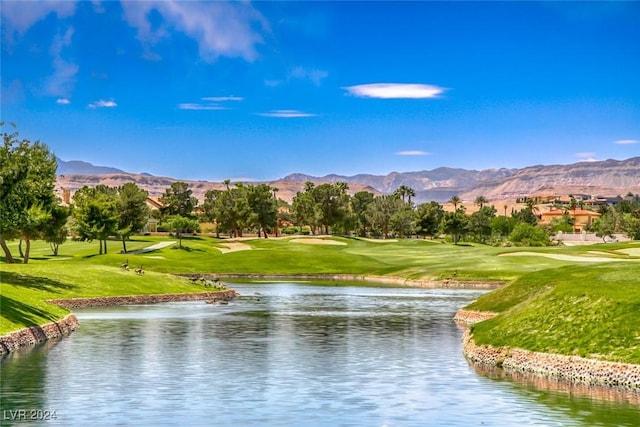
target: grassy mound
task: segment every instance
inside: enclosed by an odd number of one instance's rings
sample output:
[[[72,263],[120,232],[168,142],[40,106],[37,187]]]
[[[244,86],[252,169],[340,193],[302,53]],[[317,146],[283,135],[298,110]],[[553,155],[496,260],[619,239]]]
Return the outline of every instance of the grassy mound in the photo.
[[[520,348],[532,351],[570,355],[613,361],[640,364],[640,274],[640,264],[619,262],[585,266],[569,266],[541,271],[524,276],[510,284],[483,296],[465,308],[470,310],[499,312],[498,317],[473,325],[473,338],[477,344]]]
[[[210,291],[201,285],[195,285],[186,279],[171,275],[147,271],[143,276],[136,275],[133,270],[126,271],[116,267],[100,265],[68,265],[66,261],[33,263],[26,265],[2,265],[0,272],[0,335],[29,326],[39,325],[58,320],[68,314],[68,310],[46,302],[45,300],[67,298],[135,295]]]

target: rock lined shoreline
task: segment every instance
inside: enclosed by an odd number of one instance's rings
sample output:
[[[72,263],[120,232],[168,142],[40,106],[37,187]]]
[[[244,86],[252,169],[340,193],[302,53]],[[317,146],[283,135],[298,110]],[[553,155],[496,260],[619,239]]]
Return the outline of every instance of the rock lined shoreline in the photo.
[[[0,337],[0,354],[7,354],[21,347],[36,344],[51,339],[60,337],[69,334],[79,326],[78,320],[74,314],[70,313],[59,321],[51,322],[41,326],[33,326],[9,333]]]
[[[90,298],[79,298],[48,300],[46,301],[68,309],[92,307],[102,307],[133,304],[149,304],[165,302],[182,301],[210,300],[218,298],[229,299],[236,297],[238,293],[234,290],[176,294],[157,294]],[[79,327],[79,322],[74,314],[70,313],[61,320],[40,326],[33,326],[9,333],[0,337],[0,355],[9,353],[21,347],[36,344],[53,338],[57,338],[68,334]]]
[[[494,289],[502,285],[504,282],[478,281],[468,281],[446,280],[441,281],[431,280],[416,280],[399,277],[344,274],[268,274],[236,273],[214,273],[210,274],[196,274],[208,280],[223,279],[249,279],[254,280],[258,279],[267,280],[312,280],[345,281],[372,282],[398,286],[405,286],[427,288],[449,288],[472,289]],[[194,274],[179,274],[180,276],[189,277],[194,276]]]
[[[77,308],[96,307],[101,307],[136,304],[150,304],[166,302],[208,300],[216,298],[233,298],[239,294],[234,290],[227,290],[225,291],[202,292],[192,293],[170,294],[156,294],[123,296],[103,297],[87,298],[79,298],[47,300],[47,302],[69,309]]]
[[[531,374],[544,378],[552,378],[576,384],[622,388],[634,391],[640,391],[640,365],[612,362],[573,356],[536,352],[514,348],[477,345],[473,340],[470,330],[466,329],[463,336],[463,352],[466,358],[473,363],[480,366],[502,368],[507,372]],[[495,316],[495,313],[486,313],[463,310],[459,310],[454,319],[467,324],[472,324]]]

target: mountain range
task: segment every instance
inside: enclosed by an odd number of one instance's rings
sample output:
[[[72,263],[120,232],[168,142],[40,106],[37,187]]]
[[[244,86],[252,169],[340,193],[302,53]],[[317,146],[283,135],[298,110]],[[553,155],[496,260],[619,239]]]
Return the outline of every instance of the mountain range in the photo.
[[[428,171],[408,172],[393,172],[386,175],[361,174],[352,176],[330,175],[319,177],[295,173],[267,183],[279,189],[278,197],[290,202],[298,191],[302,191],[305,183],[347,182],[351,194],[364,190],[379,194],[390,194],[403,184],[417,192],[414,201],[420,203],[433,200],[444,203],[456,194],[464,201],[472,201],[480,195],[490,200],[512,200],[522,196],[584,194],[603,196],[623,195],[629,192],[640,193],[640,156],[624,160],[609,160],[590,162],[582,162],[566,165],[539,165],[516,169],[487,169],[482,171],[443,167]],[[180,179],[128,173],[116,168],[97,166],[81,161],[64,161],[58,158],[58,187],[74,191],[85,185],[92,186],[100,184],[118,186],[128,182],[134,182],[153,196],[160,196],[168,186]],[[202,200],[207,190],[214,189],[223,189],[225,184],[205,181],[184,181],[189,183],[195,196]]]

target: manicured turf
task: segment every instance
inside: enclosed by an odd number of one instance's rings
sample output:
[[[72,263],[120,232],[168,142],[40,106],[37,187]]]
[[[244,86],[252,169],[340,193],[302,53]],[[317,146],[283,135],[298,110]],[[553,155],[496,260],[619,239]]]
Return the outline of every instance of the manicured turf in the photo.
[[[68,242],[61,246],[59,257],[52,257],[46,243],[34,242],[29,265],[0,263],[1,307],[0,334],[35,324],[41,324],[62,317],[67,311],[43,301],[51,298],[190,292],[206,289],[170,273],[339,274],[383,275],[415,279],[504,281],[510,284],[480,298],[470,309],[504,313],[494,319],[477,325],[474,329],[478,342],[514,346],[533,350],[584,355],[639,363],[640,322],[633,319],[640,307],[640,242],[587,246],[535,248],[498,248],[479,245],[454,245],[433,241],[412,239],[381,243],[352,238],[330,237],[341,245],[315,245],[284,239],[257,239],[234,242],[206,236],[184,238],[180,249],[177,244],[148,253],[122,254],[120,241],[109,242],[109,255],[97,255],[98,243]],[[158,236],[139,236],[127,244],[128,250],[137,250],[174,238]],[[126,260],[132,268],[141,266],[148,272],[143,276],[118,268]],[[13,241],[10,247],[17,254],[17,245]]]
[[[547,270],[527,275],[502,288],[483,296],[466,308],[474,310],[500,312],[496,317],[473,326],[473,336],[476,343],[523,348],[528,350],[569,355],[640,364],[640,263],[607,263],[590,266],[569,266]]]

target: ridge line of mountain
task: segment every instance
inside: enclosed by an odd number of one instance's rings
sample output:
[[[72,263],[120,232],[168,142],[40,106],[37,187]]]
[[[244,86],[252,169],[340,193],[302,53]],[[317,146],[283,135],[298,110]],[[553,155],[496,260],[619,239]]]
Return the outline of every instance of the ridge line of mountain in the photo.
[[[349,176],[331,174],[320,177],[299,173],[293,173],[279,179],[261,181],[289,188],[280,194],[285,200],[293,198],[296,191],[301,191],[305,182],[310,181],[316,183],[344,181],[350,185],[352,192],[365,190],[377,193],[391,193],[402,185],[412,188],[416,193],[415,201],[445,201],[455,194],[465,200],[471,200],[481,195],[491,200],[521,197],[538,193],[561,194],[581,193],[605,196],[640,192],[640,156],[622,160],[611,159],[593,162],[581,162],[565,165],[535,165],[517,169],[502,168],[498,169],[470,170],[459,168],[441,167],[431,170],[408,172],[392,172],[386,175],[360,174]],[[152,194],[158,194],[161,186],[165,188],[178,179],[167,177],[159,177],[147,174],[134,174],[106,166],[94,166],[89,163],[78,161],[66,162],[59,159],[58,186],[74,190],[84,185],[96,185],[101,182],[110,185],[121,185],[128,180],[135,182]],[[190,183],[199,198],[203,198],[205,190],[216,188],[223,184],[206,181],[182,180]]]

